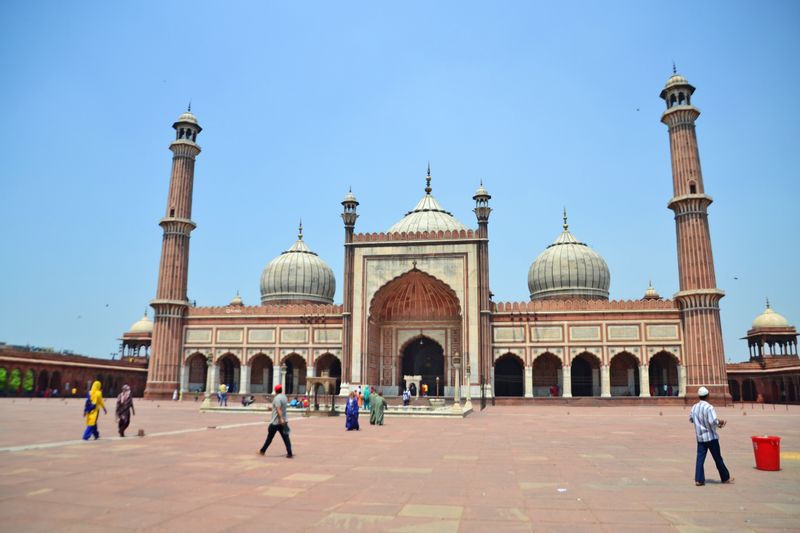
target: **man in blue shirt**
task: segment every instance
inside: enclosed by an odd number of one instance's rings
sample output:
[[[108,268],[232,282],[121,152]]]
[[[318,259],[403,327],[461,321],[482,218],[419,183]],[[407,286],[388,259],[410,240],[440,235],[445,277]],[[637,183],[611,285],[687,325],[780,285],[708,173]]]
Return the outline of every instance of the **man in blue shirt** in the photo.
[[[694,425],[697,439],[697,453],[695,475],[695,486],[701,486],[705,485],[704,464],[707,453],[710,451],[723,484],[731,483],[733,479],[725,465],[721,454],[718,435],[715,429],[722,428],[726,425],[726,421],[718,419],[714,407],[708,402],[709,392],[706,387],[700,387],[698,391],[699,401],[693,405],[689,419]]]

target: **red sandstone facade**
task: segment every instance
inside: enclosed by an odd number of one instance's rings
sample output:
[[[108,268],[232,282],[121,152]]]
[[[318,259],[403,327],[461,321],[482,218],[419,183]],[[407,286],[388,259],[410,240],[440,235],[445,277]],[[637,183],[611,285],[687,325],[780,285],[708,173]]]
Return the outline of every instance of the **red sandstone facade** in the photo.
[[[150,398],[168,397],[177,389],[184,393],[213,392],[222,384],[239,393],[267,393],[280,381],[290,394],[305,394],[305,378],[325,374],[338,378],[342,394],[358,386],[374,385],[393,395],[405,387],[407,373],[421,374],[431,390],[452,397],[461,383],[467,394],[505,395],[532,398],[546,396],[672,396],[683,397],[702,385],[722,394],[727,387],[718,308],[723,293],[716,288],[707,213],[711,198],[704,194],[694,123],[700,112],[688,101],[694,89],[683,77],[674,75],[661,95],[668,103],[662,120],[669,128],[674,194],[668,206],[675,212],[680,288],[674,300],[663,300],[654,293],[635,301],[611,301],[595,293],[588,297],[566,296],[520,303],[492,302],[489,282],[489,195],[482,185],[473,197],[478,230],[463,227],[432,198],[429,168],[424,200],[388,233],[355,233],[358,202],[350,192],[342,203],[345,232],[343,305],[321,305],[300,301],[287,305],[243,306],[240,298],[223,307],[192,308],[186,298],[191,211],[194,162],[201,149],[194,143],[200,128],[191,112],[183,115],[174,126],[178,137],[170,147],[174,155],[164,232],[155,308],[152,354],[146,394]],[[584,246],[568,234],[565,214],[564,235],[566,245]]]

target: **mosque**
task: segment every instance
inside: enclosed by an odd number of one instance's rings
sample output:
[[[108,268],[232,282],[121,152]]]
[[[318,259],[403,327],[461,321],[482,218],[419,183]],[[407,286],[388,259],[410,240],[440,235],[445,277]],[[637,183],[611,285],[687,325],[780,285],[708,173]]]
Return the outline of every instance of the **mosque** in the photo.
[[[671,299],[663,298],[650,286],[640,300],[621,301],[609,299],[610,273],[604,258],[571,231],[565,212],[562,232],[533,260],[528,273],[529,299],[519,302],[495,302],[490,290],[489,247],[490,192],[481,184],[472,197],[476,219],[471,225],[457,219],[434,198],[429,167],[420,202],[384,232],[356,231],[359,202],[351,190],[341,202],[344,240],[343,302],[333,303],[337,280],[327,262],[307,246],[300,226],[296,241],[265,266],[260,279],[261,304],[245,306],[238,294],[227,306],[195,307],[187,298],[190,233],[197,227],[191,216],[195,161],[201,150],[196,140],[202,129],[190,109],[174,122],[173,163],[165,215],[159,223],[164,233],[150,344],[150,357],[145,398],[170,397],[176,389],[184,392],[215,391],[222,382],[241,394],[269,392],[280,382],[289,394],[304,394],[308,377],[335,376],[341,395],[358,386],[372,385],[394,396],[408,384],[404,376],[419,375],[431,394],[454,397],[459,386],[473,395],[536,397],[616,397],[687,396],[703,385],[717,395],[729,396],[718,301],[725,295],[716,285],[707,210],[712,201],[704,187],[694,124],[701,112],[692,103],[694,87],[674,70],[660,94],[666,105],[661,120],[668,128],[674,196],[667,200],[676,222],[679,291]],[[133,350],[141,349],[141,335],[128,335]]]

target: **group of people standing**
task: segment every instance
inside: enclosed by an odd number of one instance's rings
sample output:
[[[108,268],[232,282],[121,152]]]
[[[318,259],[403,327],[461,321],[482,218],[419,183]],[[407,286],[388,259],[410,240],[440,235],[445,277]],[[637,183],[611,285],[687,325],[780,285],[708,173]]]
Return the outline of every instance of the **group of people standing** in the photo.
[[[345,425],[347,431],[356,430],[361,429],[358,422],[360,410],[363,407],[370,411],[370,425],[383,425],[384,413],[387,406],[387,402],[380,391],[376,391],[374,387],[366,387],[362,396],[360,387],[355,391],[350,391],[345,409],[346,418]]]
[[[85,418],[86,426],[82,439],[87,440],[93,436],[95,440],[99,439],[98,421],[100,409],[102,409],[104,414],[108,414],[107,413],[102,392],[102,386],[101,382],[97,380],[93,382],[85,402],[83,415]],[[120,437],[124,437],[125,431],[130,424],[131,416],[135,414],[130,386],[126,384],[122,388],[122,392],[117,396],[117,400],[115,412],[115,417],[118,424],[118,432]]]

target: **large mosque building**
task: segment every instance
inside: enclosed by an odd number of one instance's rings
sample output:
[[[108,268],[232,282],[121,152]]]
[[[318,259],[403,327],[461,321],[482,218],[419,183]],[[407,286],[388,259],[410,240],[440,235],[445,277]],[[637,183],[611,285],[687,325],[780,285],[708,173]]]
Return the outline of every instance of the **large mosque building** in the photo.
[[[177,136],[170,146],[174,157],[163,227],[163,241],[154,316],[146,398],[170,397],[174,392],[214,391],[222,382],[239,393],[265,393],[281,382],[289,394],[305,393],[307,378],[322,375],[337,377],[342,395],[360,385],[372,385],[393,396],[406,386],[404,375],[419,375],[431,394],[454,395],[457,385],[468,386],[471,395],[534,397],[551,396],[644,397],[689,395],[702,385],[723,396],[728,390],[719,308],[723,293],[716,285],[707,211],[713,199],[705,193],[694,124],[700,113],[691,101],[695,88],[683,77],[674,72],[659,95],[667,104],[661,120],[668,128],[674,195],[667,202],[675,217],[680,290],[670,299],[661,298],[651,286],[640,301],[609,300],[610,272],[604,259],[570,230],[565,212],[562,232],[535,258],[528,272],[529,299],[519,302],[495,302],[490,291],[489,257],[491,196],[482,184],[473,195],[475,219],[471,225],[457,219],[434,198],[429,168],[420,202],[384,232],[356,231],[359,202],[351,191],[341,201],[344,238],[343,302],[333,303],[336,281],[329,265],[304,242],[301,225],[296,241],[266,266],[260,279],[261,305],[244,305],[238,296],[227,305],[195,308],[187,298],[190,235],[196,225],[192,218],[192,190],[200,124],[189,110],[173,124]]]

